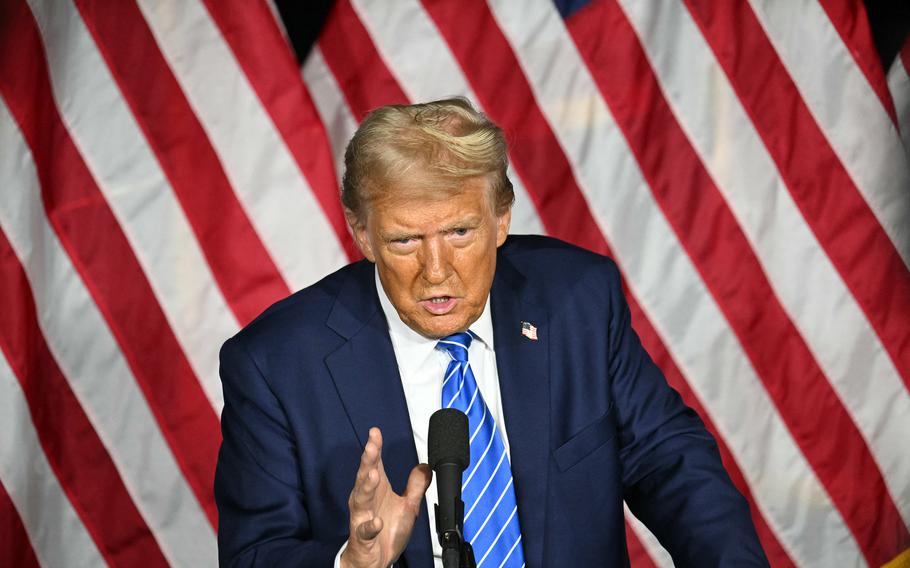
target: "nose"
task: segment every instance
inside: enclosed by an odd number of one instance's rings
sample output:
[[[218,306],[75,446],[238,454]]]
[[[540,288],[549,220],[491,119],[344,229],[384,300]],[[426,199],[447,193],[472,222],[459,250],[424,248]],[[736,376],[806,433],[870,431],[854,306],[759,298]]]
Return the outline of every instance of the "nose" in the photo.
[[[422,275],[425,281],[430,284],[441,284],[446,281],[449,276],[451,268],[450,256],[451,252],[442,239],[427,239],[424,243],[423,257],[422,262]]]

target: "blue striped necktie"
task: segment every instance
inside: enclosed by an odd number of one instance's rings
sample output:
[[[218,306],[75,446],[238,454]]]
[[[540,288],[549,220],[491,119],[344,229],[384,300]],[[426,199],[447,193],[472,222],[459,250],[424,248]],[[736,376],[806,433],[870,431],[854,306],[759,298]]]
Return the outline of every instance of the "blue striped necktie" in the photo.
[[[467,414],[469,422],[470,448],[471,462],[463,477],[462,497],[465,511],[464,536],[472,545],[478,568],[485,567],[495,568],[524,566],[524,561],[516,500],[510,464],[501,435],[478,388],[475,377],[468,361],[468,348],[472,340],[471,334],[467,332],[453,334],[439,341],[438,347],[448,352],[452,359],[445,374],[442,390],[442,407],[459,409]]]

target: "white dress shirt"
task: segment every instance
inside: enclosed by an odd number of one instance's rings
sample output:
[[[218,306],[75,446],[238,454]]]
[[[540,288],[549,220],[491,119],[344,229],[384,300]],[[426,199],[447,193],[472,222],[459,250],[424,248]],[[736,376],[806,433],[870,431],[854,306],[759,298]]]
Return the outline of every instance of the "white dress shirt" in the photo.
[[[402,321],[384,290],[376,272],[376,288],[388,326],[408,409],[418,459],[420,463],[428,463],[427,434],[430,416],[441,407],[442,380],[451,358],[447,352],[435,348],[439,340],[426,338],[410,328]],[[469,347],[468,357],[479,389],[501,435],[507,454],[510,458],[508,438],[505,431],[495,353],[489,295],[482,313],[470,328],[476,337]],[[436,533],[434,504],[438,503],[435,476],[426,494],[434,562],[437,568],[442,568],[441,549]],[[344,545],[336,557],[335,567],[340,567],[340,558]]]

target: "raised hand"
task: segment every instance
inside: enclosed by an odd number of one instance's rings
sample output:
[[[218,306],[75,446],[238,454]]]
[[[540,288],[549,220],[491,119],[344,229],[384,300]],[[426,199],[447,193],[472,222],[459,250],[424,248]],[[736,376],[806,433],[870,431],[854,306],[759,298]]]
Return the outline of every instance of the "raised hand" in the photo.
[[[349,498],[350,522],[350,537],[340,560],[342,568],[387,568],[398,558],[409,541],[422,499],[430,483],[432,473],[428,465],[420,464],[411,471],[404,494],[399,496],[392,490],[381,459],[382,437],[380,430],[374,427],[370,429],[368,441],[363,452],[354,487]]]

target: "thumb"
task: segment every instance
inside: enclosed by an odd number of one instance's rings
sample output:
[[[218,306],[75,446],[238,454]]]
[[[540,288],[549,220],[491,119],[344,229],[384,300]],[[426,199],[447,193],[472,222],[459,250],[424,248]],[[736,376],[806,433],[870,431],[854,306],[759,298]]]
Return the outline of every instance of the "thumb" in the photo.
[[[420,502],[429,487],[432,476],[432,471],[428,464],[419,464],[413,468],[410,473],[405,491],[403,497],[407,500],[408,504],[416,510],[420,506]]]

